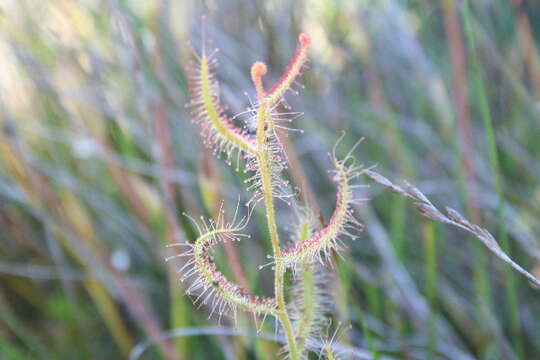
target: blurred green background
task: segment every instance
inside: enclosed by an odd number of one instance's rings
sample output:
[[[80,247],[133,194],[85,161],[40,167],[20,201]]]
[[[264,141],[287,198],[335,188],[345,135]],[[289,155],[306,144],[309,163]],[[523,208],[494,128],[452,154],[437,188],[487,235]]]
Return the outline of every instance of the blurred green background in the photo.
[[[301,188],[301,200],[320,209],[324,219],[331,215],[336,190],[326,170],[332,167],[327,154],[343,129],[347,131],[344,150],[362,136],[367,137],[355,156],[389,178],[410,180],[437,204],[452,206],[492,232],[504,249],[526,269],[540,276],[540,161],[540,3],[522,0],[427,1],[417,0],[210,1],[156,0],[0,0],[0,359],[112,359],[129,358],[154,359],[275,359],[279,346],[262,336],[274,333],[273,321],[266,321],[263,334],[258,335],[250,315],[239,315],[237,327],[251,336],[234,336],[233,321],[208,319],[208,308],[195,309],[176,276],[177,262],[165,262],[167,243],[193,239],[196,233],[181,212],[211,217],[222,198],[232,208],[239,194],[248,199],[241,183],[246,174],[234,171],[202,146],[198,126],[190,122],[185,66],[192,55],[187,40],[200,49],[203,13],[208,41],[218,48],[220,90],[231,115],[245,110],[253,91],[248,72],[253,61],[265,60],[270,70],[264,81],[274,82],[293,54],[300,31],[311,35],[310,69],[305,71],[299,96],[287,95],[294,110],[305,113],[293,125],[306,131],[289,137],[290,178]],[[367,229],[360,239],[352,242],[329,274],[327,291],[333,295],[333,318],[352,327],[339,340],[367,358],[430,359],[540,359],[540,293],[469,235],[420,218],[406,201],[373,184],[363,195],[372,199],[359,207],[359,217]],[[254,236],[215,253],[222,272],[259,294],[272,294],[271,270],[256,271],[270,249],[260,207],[247,230]],[[283,205],[278,217],[285,238],[292,211]],[[147,349],[140,346],[151,338]]]

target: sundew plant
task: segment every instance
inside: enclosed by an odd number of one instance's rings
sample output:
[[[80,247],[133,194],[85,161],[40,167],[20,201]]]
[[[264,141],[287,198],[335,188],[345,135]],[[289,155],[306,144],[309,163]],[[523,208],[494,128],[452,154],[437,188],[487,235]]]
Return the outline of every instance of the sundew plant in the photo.
[[[332,359],[498,359],[519,360],[540,359],[540,64],[540,1],[402,0],[179,0],[175,1],[105,0],[0,0],[0,360],[43,359],[217,360]]]
[[[171,244],[188,249],[174,257],[188,258],[180,270],[181,280],[190,282],[186,292],[194,296],[195,302],[208,305],[212,315],[235,314],[238,309],[264,317],[270,316],[278,319],[287,341],[286,352],[291,359],[301,359],[318,339],[324,317],[326,298],[322,293],[323,267],[332,263],[332,252],[342,250],[344,237],[355,238],[363,228],[353,215],[352,204],[361,200],[354,195],[355,181],[364,170],[356,163],[353,154],[359,142],[342,158],[337,155],[337,142],[331,154],[334,166],[332,178],[338,188],[334,212],[325,226],[320,226],[314,210],[298,205],[295,193],[282,175],[287,166],[287,159],[281,139],[290,129],[289,124],[298,114],[291,111],[285,97],[306,67],[310,42],[309,35],[300,34],[298,47],[292,59],[277,83],[271,87],[265,86],[263,78],[267,71],[266,65],[259,61],[251,66],[251,79],[256,91],[256,100],[248,110],[250,118],[243,124],[238,124],[224,114],[225,107],[221,103],[214,63],[217,51],[208,53],[204,48],[189,70],[192,113],[196,122],[201,126],[204,143],[217,154],[225,154],[226,163],[238,165],[244,163],[244,171],[249,174],[245,182],[252,198],[246,203],[247,215],[241,216],[239,204],[231,217],[225,213],[223,204],[216,219],[192,219],[198,231],[198,237],[192,244]],[[221,243],[245,240],[256,241],[244,232],[253,211],[261,202],[266,216],[266,223],[272,246],[269,265],[274,272],[274,296],[257,296],[226,278],[212,260],[212,248]],[[297,215],[295,232],[285,247],[280,240],[275,205],[276,198],[293,207]],[[287,303],[285,280],[288,271],[294,276],[294,300]],[[322,352],[331,359],[335,356],[331,347],[321,345]]]
[[[337,189],[335,206],[329,221],[322,221],[316,212],[298,201],[298,193],[283,176],[289,165],[282,139],[291,131],[303,132],[289,124],[301,114],[293,111],[284,96],[290,92],[298,94],[299,78],[307,67],[310,37],[303,33],[298,36],[299,45],[290,62],[277,82],[271,88],[262,81],[268,69],[264,62],[255,62],[251,68],[251,78],[257,97],[244,113],[229,117],[221,101],[216,69],[218,49],[208,52],[204,44],[200,53],[193,51],[194,60],[188,68],[191,100],[187,106],[192,109],[193,120],[202,128],[201,134],[204,144],[238,171],[242,170],[249,175],[244,182],[251,198],[243,206],[238,202],[232,215],[225,212],[226,205],[222,202],[215,218],[197,220],[186,213],[199,234],[193,242],[172,243],[168,247],[185,249],[167,259],[184,259],[179,272],[181,281],[188,283],[186,293],[192,297],[196,305],[204,305],[210,312],[209,317],[229,315],[235,319],[239,310],[253,314],[255,320],[262,318],[261,329],[267,316],[275,318],[286,340],[283,352],[292,360],[307,358],[310,351],[319,354],[319,358],[336,359],[343,357],[344,349],[335,342],[344,332],[340,326],[329,336],[331,320],[325,322],[331,300],[325,292],[325,276],[333,266],[334,253],[339,255],[345,246],[343,238],[356,239],[364,227],[354,216],[354,207],[363,201],[355,189],[364,186],[355,181],[362,174],[398,194],[413,201],[417,210],[426,218],[460,228],[475,236],[493,253],[539,287],[540,281],[511,259],[487,230],[466,220],[458,211],[447,207],[446,214],[438,210],[420,190],[406,182],[404,188],[395,185],[382,175],[357,163],[353,155],[361,141],[358,141],[342,158],[338,154],[338,144],[347,135],[342,132],[330,154],[334,167],[330,172]],[[259,206],[263,206],[272,252],[266,256],[271,262],[259,266],[258,271],[269,266],[274,272],[274,296],[257,296],[244,287],[228,279],[218,268],[213,259],[213,249],[216,245],[241,241],[258,241],[245,232],[252,215]],[[287,242],[280,241],[275,203],[278,199],[293,208],[296,218],[291,225],[294,229]],[[292,278],[293,286],[286,286],[288,273]]]

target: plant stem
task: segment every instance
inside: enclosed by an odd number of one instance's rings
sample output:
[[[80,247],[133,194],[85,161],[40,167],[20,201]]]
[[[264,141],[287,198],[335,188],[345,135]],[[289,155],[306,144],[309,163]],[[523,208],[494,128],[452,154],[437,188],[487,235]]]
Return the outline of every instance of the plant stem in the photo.
[[[280,260],[281,252],[279,241],[279,236],[275,216],[275,212],[272,193],[272,181],[270,165],[271,160],[268,155],[268,151],[265,145],[266,139],[265,128],[265,124],[267,113],[267,104],[263,96],[262,83],[255,81],[259,97],[260,105],[258,113],[257,140],[257,159],[261,178],[261,182],[266,212],[267,225],[269,230],[272,246],[273,256],[276,261],[274,277],[274,289],[277,305],[280,312],[278,317],[283,326],[284,331],[287,338],[291,360],[297,360],[299,359],[296,341],[290,319],[286,309],[283,287],[285,270]]]
[[[276,265],[275,278],[275,288],[278,307],[281,311],[279,317],[281,323],[282,323],[289,347],[290,360],[298,360],[299,356],[298,349],[294,332],[289,316],[286,309],[285,304],[283,297],[283,278],[285,271],[281,265]],[[277,294],[281,294],[281,296],[277,296]]]
[[[481,118],[484,126],[488,157],[491,166],[494,179],[494,186],[498,196],[497,208],[498,236],[501,240],[501,246],[506,253],[510,256],[511,252],[508,235],[504,219],[504,211],[505,199],[500,166],[500,162],[498,154],[494,128],[483,78],[483,74],[480,66],[475,39],[472,26],[472,21],[469,2],[465,0],[463,8],[464,31],[470,55],[472,66],[472,77],[474,92],[477,95]],[[511,332],[515,342],[518,355],[521,354],[523,346],[521,332],[521,323],[519,315],[519,303],[516,282],[514,275],[510,268],[505,267],[504,271],[504,275],[506,283],[506,295],[509,308],[511,323]],[[533,85],[540,84],[537,77],[533,77]]]
[[[286,337],[288,342],[291,360],[298,360],[298,352],[291,322],[287,312],[284,297],[284,291],[283,286],[285,270],[279,259],[280,259],[281,251],[279,243],[279,237],[275,217],[275,213],[272,192],[272,181],[269,167],[268,154],[262,146],[259,146],[259,151],[257,156],[261,177],[262,186],[266,211],[266,217],[272,245],[274,259],[276,260],[274,279],[274,289],[277,305],[280,312],[279,319],[283,326]]]

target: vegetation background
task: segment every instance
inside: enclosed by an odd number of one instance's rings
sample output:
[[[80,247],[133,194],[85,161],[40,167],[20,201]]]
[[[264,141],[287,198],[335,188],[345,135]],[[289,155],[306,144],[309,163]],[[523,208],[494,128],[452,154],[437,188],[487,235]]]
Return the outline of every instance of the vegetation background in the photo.
[[[291,165],[290,175],[308,204],[317,204],[326,219],[333,208],[335,192],[326,170],[332,166],[326,153],[345,129],[349,146],[360,136],[367,137],[355,156],[392,180],[408,179],[438,204],[452,206],[491,231],[510,256],[528,270],[540,276],[540,53],[540,3],[522,0],[428,1],[416,0],[208,1],[106,0],[0,0],[0,359],[106,359],[129,358],[154,359],[274,359],[279,347],[273,342],[273,323],[258,335],[249,316],[238,317],[238,330],[225,318],[219,328],[204,308],[196,311],[177,280],[174,262],[165,263],[166,243],[193,238],[195,233],[181,213],[212,215],[222,197],[231,206],[242,193],[242,177],[202,147],[198,127],[190,122],[185,67],[191,55],[187,40],[201,47],[201,15],[206,14],[206,35],[220,50],[219,76],[223,100],[229,104],[231,114],[245,110],[253,93],[248,71],[253,61],[264,60],[270,69],[267,79],[276,79],[293,53],[300,31],[312,36],[311,67],[305,74],[300,96],[287,97],[295,110],[306,113],[294,123],[306,133],[292,135],[288,149]],[[471,236],[421,218],[405,200],[373,184],[364,195],[372,199],[360,207],[359,217],[366,226],[365,235],[349,245],[329,277],[328,291],[333,299],[334,319],[351,326],[338,340],[357,349],[359,358],[442,359],[540,359],[540,292]],[[271,273],[256,268],[265,262],[269,244],[260,214],[256,214],[249,229],[254,238],[227,248],[216,257],[222,271],[259,294],[271,293]],[[278,223],[286,225],[291,212],[283,207]]]

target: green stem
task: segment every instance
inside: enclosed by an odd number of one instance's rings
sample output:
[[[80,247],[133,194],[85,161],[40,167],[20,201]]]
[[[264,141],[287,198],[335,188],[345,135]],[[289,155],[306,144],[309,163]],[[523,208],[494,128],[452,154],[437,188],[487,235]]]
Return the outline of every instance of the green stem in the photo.
[[[308,262],[304,262],[300,264],[300,284],[302,291],[302,313],[296,326],[296,337],[298,352],[302,355],[305,349],[306,340],[312,332],[317,304],[318,299],[315,291],[316,287],[314,273],[314,266]],[[312,222],[309,214],[300,227],[297,242],[301,243],[307,240],[312,236],[313,230],[310,224]]]
[[[285,304],[283,297],[283,276],[286,270],[280,265],[276,265],[275,278],[275,283],[276,299],[282,299],[277,301],[278,309],[281,310],[278,317],[283,326],[284,332],[286,336],[289,347],[290,360],[298,360],[299,356],[298,349],[294,332],[289,316],[286,309]],[[276,295],[281,293],[281,297]]]
[[[308,263],[303,263],[301,266],[301,280],[302,290],[303,312],[297,327],[297,335],[298,339],[297,343],[299,352],[302,353],[304,349],[306,341],[312,331],[315,314],[316,303],[315,294],[315,280],[312,266]]]
[[[284,297],[284,278],[285,270],[280,259],[281,255],[281,251],[279,243],[279,238],[275,216],[275,212],[272,194],[272,183],[268,160],[268,156],[266,151],[260,147],[259,152],[257,157],[260,169],[262,186],[266,211],[266,217],[272,245],[273,255],[276,260],[274,288],[276,301],[280,314],[278,317],[282,324],[288,341],[291,360],[298,360],[298,355],[297,346],[291,322],[287,312]]]
[[[266,212],[267,223],[270,235],[272,246],[274,259],[276,259],[274,288],[276,301],[279,313],[278,317],[283,326],[284,331],[287,338],[291,360],[299,360],[297,345],[292,326],[286,307],[284,296],[284,278],[285,270],[281,260],[281,250],[279,242],[279,236],[275,216],[275,212],[272,193],[272,182],[268,151],[265,146],[266,138],[265,127],[267,104],[262,95],[262,86],[260,82],[256,83],[257,88],[259,94],[260,106],[258,110],[257,145],[257,159],[261,178],[261,182]]]
[[[498,155],[495,134],[482,72],[478,57],[475,39],[473,31],[471,17],[469,1],[465,1],[463,6],[464,31],[470,54],[473,74],[472,79],[475,94],[477,94],[481,118],[484,126],[488,157],[492,170],[495,181],[494,182],[495,189],[498,195],[498,201],[496,214],[499,226],[498,231],[498,236],[501,240],[501,246],[506,254],[510,257],[510,247],[508,235],[504,219],[504,212],[505,196],[502,181],[500,160]],[[511,327],[511,331],[516,344],[518,355],[522,355],[521,323],[519,315],[519,304],[517,292],[517,285],[512,271],[509,267],[505,267],[504,275],[506,284],[506,295],[510,312]]]

